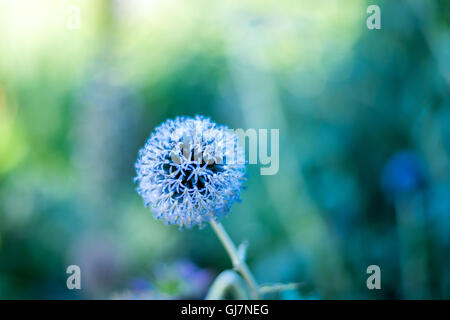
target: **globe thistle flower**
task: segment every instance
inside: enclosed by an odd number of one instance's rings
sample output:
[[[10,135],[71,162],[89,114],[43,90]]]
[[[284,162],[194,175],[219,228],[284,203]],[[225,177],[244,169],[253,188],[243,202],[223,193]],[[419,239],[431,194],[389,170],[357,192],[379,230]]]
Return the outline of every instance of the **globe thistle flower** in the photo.
[[[137,173],[135,180],[138,184],[137,192],[143,199],[146,206],[150,206],[154,212],[155,218],[163,220],[167,224],[174,224],[182,227],[201,226],[212,219],[217,220],[229,212],[233,203],[240,200],[240,191],[244,182],[245,168],[244,153],[242,148],[238,146],[238,136],[225,126],[221,126],[202,116],[196,116],[195,118],[179,117],[174,120],[167,120],[155,129],[139,153],[138,159],[135,165]]]

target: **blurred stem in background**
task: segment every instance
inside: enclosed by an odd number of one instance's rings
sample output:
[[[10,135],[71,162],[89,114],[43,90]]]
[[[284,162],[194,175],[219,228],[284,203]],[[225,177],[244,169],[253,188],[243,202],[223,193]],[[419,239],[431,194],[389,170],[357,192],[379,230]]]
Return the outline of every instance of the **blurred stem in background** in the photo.
[[[397,222],[397,229],[400,245],[400,260],[402,283],[402,295],[404,299],[425,299],[430,298],[429,293],[429,274],[427,244],[427,237],[425,229],[425,219],[423,209],[423,197],[420,195],[410,197],[397,199],[395,207]]]
[[[239,254],[239,252],[221,223],[215,221],[211,218],[211,225],[213,229],[222,243],[230,257],[234,268],[236,270],[241,274],[247,285],[250,291],[250,295],[252,299],[259,299],[258,286],[254,278],[245,261],[243,254]]]

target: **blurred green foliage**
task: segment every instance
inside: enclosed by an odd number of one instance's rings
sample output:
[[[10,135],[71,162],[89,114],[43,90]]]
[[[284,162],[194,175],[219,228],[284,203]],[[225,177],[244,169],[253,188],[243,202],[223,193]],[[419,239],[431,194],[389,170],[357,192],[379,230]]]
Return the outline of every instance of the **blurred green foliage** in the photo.
[[[450,30],[450,1],[380,1],[382,30],[368,30],[365,23],[369,2],[352,0],[334,1],[212,1],[70,0],[9,1],[0,1],[0,298],[184,298],[204,298],[206,277],[197,288],[189,276],[173,276],[180,260],[189,260],[189,274],[203,274],[196,267],[216,275],[231,264],[211,229],[180,231],[154,220],[137,195],[133,181],[136,153],[154,127],[170,116],[202,114],[233,128],[280,128],[280,171],[274,176],[260,176],[258,166],[249,166],[249,178],[242,203],[236,205],[224,224],[235,241],[249,240],[248,260],[259,282],[302,282],[301,289],[270,297],[286,299],[369,298],[450,298],[450,162]],[[385,165],[399,150],[408,150],[423,161],[425,183],[393,195],[383,189],[382,176]],[[67,290],[65,268],[74,263],[82,269],[82,291]],[[366,268],[373,263],[381,267],[382,290],[368,291]],[[66,26],[71,4],[80,7],[81,28],[72,30]],[[161,264],[174,265],[169,273],[161,273]],[[146,290],[147,294],[129,294],[130,290]],[[405,176],[393,174],[394,185]]]

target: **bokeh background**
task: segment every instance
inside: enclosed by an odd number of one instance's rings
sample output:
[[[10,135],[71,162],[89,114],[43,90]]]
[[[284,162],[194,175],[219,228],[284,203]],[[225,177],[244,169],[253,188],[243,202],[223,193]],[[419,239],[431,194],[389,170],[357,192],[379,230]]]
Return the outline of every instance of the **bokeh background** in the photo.
[[[136,154],[156,125],[174,116],[202,114],[233,128],[280,128],[280,167],[277,176],[260,176],[258,165],[248,166],[249,178],[243,200],[223,222],[235,242],[248,241],[248,262],[260,283],[302,282],[301,288],[265,297],[279,299],[383,299],[450,298],[450,2],[445,0],[375,1],[341,0],[281,1],[71,0],[0,0],[0,299],[132,299],[202,299],[213,278],[232,264],[210,228],[180,231],[155,220],[136,193],[133,181]],[[74,264],[82,269],[82,290],[67,290],[65,267]],[[366,289],[366,268],[373,264],[381,266],[381,290]],[[366,29],[367,6],[374,3],[381,7],[381,30]],[[77,7],[80,13],[80,29],[69,27]]]

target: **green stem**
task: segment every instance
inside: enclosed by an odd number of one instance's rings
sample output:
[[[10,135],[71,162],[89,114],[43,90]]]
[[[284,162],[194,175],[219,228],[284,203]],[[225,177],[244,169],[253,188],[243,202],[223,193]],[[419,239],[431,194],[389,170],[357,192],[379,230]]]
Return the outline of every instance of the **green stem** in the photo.
[[[222,243],[231,259],[234,269],[238,271],[242,276],[248,287],[250,291],[251,299],[259,299],[259,292],[258,286],[245,261],[239,257],[238,251],[236,247],[220,222],[214,221],[212,218],[210,222],[213,229]]]
[[[232,293],[235,298],[241,300],[245,300],[249,298],[247,287],[243,279],[234,271],[230,270],[226,270],[219,274],[216,278],[207,293],[206,300],[220,300],[225,298],[228,292]]]

